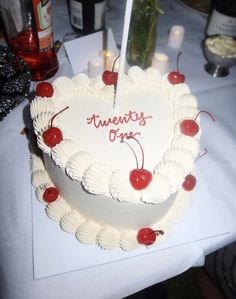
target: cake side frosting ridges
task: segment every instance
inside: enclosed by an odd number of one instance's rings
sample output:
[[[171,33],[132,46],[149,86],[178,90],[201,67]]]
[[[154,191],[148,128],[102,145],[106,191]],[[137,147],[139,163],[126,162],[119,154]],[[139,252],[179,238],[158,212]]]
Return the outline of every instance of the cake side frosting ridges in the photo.
[[[69,205],[61,196],[55,201],[51,203],[46,203],[43,197],[43,192],[50,186],[54,186],[50,179],[40,158],[36,155],[32,153],[31,160],[34,165],[32,169],[32,183],[36,190],[36,197],[41,203],[45,204],[45,212],[48,217],[54,221],[59,222],[60,228],[66,232],[74,234],[80,243],[85,244],[96,244],[103,249],[111,250],[112,249],[118,247],[126,251],[134,250],[142,245],[137,241],[137,231],[128,229],[129,230],[119,230],[111,226],[101,225],[95,222],[91,219],[84,218],[78,211],[73,209]],[[152,225],[152,229],[155,231],[161,228],[165,233],[164,235],[160,235],[153,244],[152,247],[163,241],[168,236],[171,226],[179,221],[183,216],[191,202],[191,192],[186,191],[181,188],[172,206],[166,215],[160,220]]]

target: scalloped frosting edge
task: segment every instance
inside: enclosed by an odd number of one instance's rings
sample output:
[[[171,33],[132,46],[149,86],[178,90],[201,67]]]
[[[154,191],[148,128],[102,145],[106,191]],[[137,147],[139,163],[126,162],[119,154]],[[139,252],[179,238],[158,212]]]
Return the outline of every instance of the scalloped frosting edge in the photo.
[[[32,153],[31,158],[31,162],[34,166],[31,171],[31,179],[32,183],[35,188],[35,195],[38,200],[45,205],[45,211],[47,216],[51,219],[59,223],[60,226],[63,231],[74,234],[78,241],[83,244],[97,244],[101,249],[111,250],[118,247],[125,251],[130,251],[145,246],[137,242],[137,231],[133,230],[118,230],[114,227],[108,226],[103,226],[95,222],[91,219],[86,219],[76,210],[71,208],[66,201],[59,194],[59,198],[55,202],[47,203],[43,200],[43,192],[48,186],[52,187],[53,185],[45,169],[44,165],[38,156]],[[178,192],[177,196],[172,206],[165,216],[159,221],[150,227],[154,230],[164,230],[164,235],[157,236],[156,241],[150,246],[146,246],[148,250],[149,247],[157,246],[167,238],[171,230],[171,226],[181,220],[191,203],[191,192],[186,191],[181,188]]]
[[[189,88],[185,83],[176,85],[170,84],[167,79],[167,74],[161,77],[155,69],[149,68],[146,72],[137,67],[132,67],[124,78],[122,91],[126,91],[141,84],[160,91],[167,94],[168,98],[174,106],[175,135],[173,140],[176,146],[167,150],[177,151],[176,158],[174,153],[170,154],[171,159],[166,158],[161,162],[162,167],[154,166],[154,176],[156,172],[163,177],[167,183],[163,185],[163,189],[161,194],[159,188],[153,187],[154,181],[146,189],[139,192],[135,192],[128,186],[117,189],[117,185],[111,183],[115,174],[120,183],[119,186],[124,186],[122,176],[118,177],[119,171],[111,168],[103,162],[97,161],[92,157],[88,158],[89,154],[87,152],[86,161],[80,161],[80,165],[78,170],[78,159],[72,159],[76,156],[80,155],[79,147],[70,140],[66,138],[66,132],[63,133],[64,138],[62,142],[51,149],[42,141],[42,133],[47,128],[50,117],[55,111],[56,102],[60,102],[60,97],[70,94],[93,94],[99,91],[102,99],[107,100],[113,91],[102,83],[101,78],[90,79],[84,74],[80,74],[70,79],[66,77],[60,77],[54,81],[55,93],[51,99],[51,105],[43,98],[38,97],[33,103],[31,107],[31,115],[34,121],[34,129],[37,136],[38,146],[46,153],[51,156],[56,165],[66,169],[66,173],[74,180],[82,181],[83,186],[91,193],[98,194],[104,194],[116,200],[123,201],[142,201],[143,196],[146,203],[160,203],[167,199],[170,194],[175,192],[181,188],[181,184],[186,176],[192,169],[194,161],[197,156],[199,149],[199,140],[201,133],[201,129],[196,136],[188,138],[178,146],[178,142],[175,142],[182,135],[179,128],[180,121],[184,119],[192,118],[197,115],[198,111],[195,97],[191,95]],[[192,155],[192,161],[186,165],[182,166],[181,158],[178,151]],[[58,116],[55,123],[63,131],[60,125],[60,116]],[[101,170],[98,175],[97,168]],[[36,103],[38,98],[39,106]],[[180,100],[183,96],[183,101]]]

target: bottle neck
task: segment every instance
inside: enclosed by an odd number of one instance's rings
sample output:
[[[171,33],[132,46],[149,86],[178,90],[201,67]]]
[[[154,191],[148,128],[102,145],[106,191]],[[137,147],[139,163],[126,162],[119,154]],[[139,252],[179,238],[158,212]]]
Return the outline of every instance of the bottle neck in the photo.
[[[215,0],[214,3],[214,9],[223,14],[228,16],[235,17],[236,17],[236,0]]]

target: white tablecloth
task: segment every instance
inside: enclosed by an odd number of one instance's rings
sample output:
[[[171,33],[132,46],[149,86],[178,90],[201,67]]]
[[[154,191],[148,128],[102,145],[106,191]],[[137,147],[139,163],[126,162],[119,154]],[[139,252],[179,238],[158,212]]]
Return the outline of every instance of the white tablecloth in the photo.
[[[207,148],[209,153],[198,166],[202,176],[206,181],[211,194],[227,222],[230,232],[222,236],[214,237],[180,246],[136,257],[81,270],[36,280],[33,279],[34,273],[32,242],[31,192],[29,162],[29,146],[25,135],[20,134],[21,130],[29,124],[28,102],[24,102],[12,111],[0,124],[0,200],[1,204],[0,215],[0,290],[1,298],[8,299],[39,299],[43,298],[52,299],[56,298],[65,299],[79,298],[90,299],[104,299],[121,298],[151,285],[179,274],[193,266],[203,265],[205,255],[218,249],[236,240],[236,228],[235,224],[236,206],[235,196],[236,192],[235,178],[236,174],[236,164],[235,160],[236,146],[236,128],[235,124],[236,106],[236,67],[232,68],[229,76],[224,78],[213,78],[204,71],[203,66],[205,62],[201,47],[207,19],[203,16],[189,10],[173,0],[169,0],[162,4],[166,15],[159,17],[157,50],[165,52],[170,58],[170,67],[176,69],[175,63],[178,50],[169,49],[166,44],[168,31],[171,26],[175,24],[185,25],[186,33],[182,49],[183,54],[180,60],[180,71],[185,74],[186,80],[192,91],[198,97],[200,109],[210,111],[216,118],[216,123],[212,124],[207,117],[202,117],[203,134],[201,142],[203,146]],[[65,4],[58,0],[53,0],[55,39],[61,39],[63,35],[71,31]],[[120,43],[123,21],[124,1],[110,1],[118,7],[118,18],[108,18],[108,23],[112,27],[116,40]],[[66,58],[61,51],[61,63],[60,74],[70,74],[71,70]],[[211,222],[211,210],[209,209],[209,222]],[[199,200],[205,200],[203,194]],[[58,248],[52,248],[55,252]]]

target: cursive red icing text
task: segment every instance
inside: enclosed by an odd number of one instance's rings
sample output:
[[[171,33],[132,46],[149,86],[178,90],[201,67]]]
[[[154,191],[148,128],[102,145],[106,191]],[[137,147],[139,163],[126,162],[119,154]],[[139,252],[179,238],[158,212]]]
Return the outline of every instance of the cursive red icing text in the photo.
[[[129,111],[129,112],[122,115],[110,117],[106,119],[101,119],[100,115],[94,114],[86,119],[88,125],[92,125],[97,129],[114,125],[116,126],[128,124],[128,123],[133,122],[137,124],[139,126],[144,126],[147,124],[147,120],[152,119],[152,115],[145,116],[144,112],[140,112],[140,113],[133,111]],[[122,140],[131,138],[142,134],[139,132],[131,132],[133,131],[125,132],[121,132],[120,128],[115,127],[117,128],[113,128],[109,130],[109,141],[113,142],[117,139],[118,139]]]
[[[133,111],[129,111],[129,112],[125,114],[122,116],[118,116],[110,117],[107,119],[101,119],[99,115],[93,114],[91,117],[87,118],[87,124],[92,124],[97,128],[108,126],[112,124],[115,125],[126,124],[130,122],[136,122],[141,126],[145,126],[146,124],[146,120],[148,119],[152,119],[152,117],[151,115],[147,116],[144,115],[144,112],[136,113],[138,112]]]

